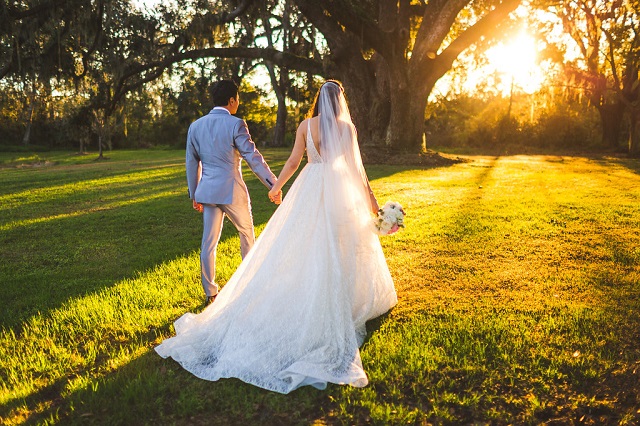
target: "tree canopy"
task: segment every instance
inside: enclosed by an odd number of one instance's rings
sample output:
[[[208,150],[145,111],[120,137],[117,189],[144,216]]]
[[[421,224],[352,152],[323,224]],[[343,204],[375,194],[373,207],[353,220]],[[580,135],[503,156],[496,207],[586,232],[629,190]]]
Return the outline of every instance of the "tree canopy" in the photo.
[[[479,3],[468,0],[409,1],[329,1],[287,0],[260,2],[251,0],[233,1],[181,0],[172,5],[160,5],[154,14],[144,14],[135,10],[126,0],[64,0],[8,7],[3,17],[2,50],[8,60],[1,64],[2,76],[16,74],[35,79],[57,78],[79,81],[88,76],[94,87],[94,105],[109,115],[125,94],[158,77],[174,64],[197,58],[241,58],[279,67],[280,76],[272,75],[272,80],[280,89],[287,84],[287,73],[293,71],[344,80],[355,119],[365,140],[375,143],[384,141],[395,149],[418,151],[422,148],[423,119],[428,97],[435,83],[449,68],[459,54],[482,37],[492,36],[497,24],[519,5],[519,0],[486,1]]]
[[[278,105],[275,129],[268,143],[275,145],[284,144],[289,112],[287,102],[299,105],[309,102],[321,78],[338,78],[344,83],[362,144],[386,146],[395,151],[418,152],[424,147],[425,111],[435,85],[471,46],[478,53],[491,44],[491,40],[510,34],[510,16],[521,0],[262,0],[180,0],[159,4],[151,10],[141,10],[129,0],[32,0],[20,2],[4,2],[0,16],[0,84],[23,90],[25,111],[31,111],[44,92],[77,93],[85,104],[77,110],[90,112],[96,132],[107,140],[116,114],[128,98],[142,100],[133,94],[154,82],[175,79],[188,66],[211,69],[197,78],[231,78],[239,82],[258,66],[264,66]],[[565,74],[573,83],[587,88],[591,104],[600,112],[604,138],[613,146],[620,137],[623,116],[637,124],[638,106],[638,36],[633,23],[638,19],[638,0],[547,2],[541,0],[528,5],[557,15],[579,49],[582,63],[566,63]],[[637,138],[635,130],[630,135],[630,147]],[[206,92],[206,81],[200,90]]]

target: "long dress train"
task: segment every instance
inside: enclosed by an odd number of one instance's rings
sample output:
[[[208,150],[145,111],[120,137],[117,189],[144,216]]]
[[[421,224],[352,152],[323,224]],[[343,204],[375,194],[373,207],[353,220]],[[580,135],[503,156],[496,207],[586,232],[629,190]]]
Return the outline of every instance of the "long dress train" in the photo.
[[[328,382],[364,387],[368,382],[360,357],[359,348],[365,337],[365,322],[386,312],[398,302],[394,287],[377,235],[372,232],[369,217],[356,217],[356,212],[348,208],[337,212],[325,202],[324,184],[327,165],[317,150],[308,131],[306,145],[308,161],[249,253],[212,304],[198,315],[187,313],[175,322],[176,336],[166,340],[154,349],[163,357],[171,357],[196,376],[208,380],[233,377],[260,387],[282,393],[288,393],[304,384],[324,389]]]

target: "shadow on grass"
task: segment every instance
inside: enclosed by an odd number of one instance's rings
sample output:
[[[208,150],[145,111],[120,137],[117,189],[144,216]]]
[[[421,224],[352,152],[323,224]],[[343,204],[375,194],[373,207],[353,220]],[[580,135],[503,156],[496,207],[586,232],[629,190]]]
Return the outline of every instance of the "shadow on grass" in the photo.
[[[592,424],[603,424],[624,419],[620,424],[640,424],[640,345],[640,264],[640,252],[635,244],[605,236],[612,261],[598,263],[586,278],[587,282],[601,292],[603,296],[600,308],[606,321],[586,327],[594,334],[593,340],[598,342],[601,354],[596,359],[607,366],[598,371],[598,375],[583,381],[584,385],[581,390],[587,397],[582,412],[593,420]],[[602,406],[590,409],[589,400]],[[602,419],[598,419],[598,408],[602,413]],[[591,372],[583,367],[580,373]],[[586,354],[593,359],[594,354]]]
[[[367,334],[360,349],[364,348],[371,338],[379,331],[381,327],[386,321],[393,312],[393,307],[390,310],[383,314],[366,322],[366,328]]]
[[[640,310],[640,234],[627,233],[622,235],[609,233],[603,235],[608,256],[599,262],[592,265],[591,272],[587,279],[589,283],[595,286],[609,300],[603,301],[603,307],[610,313],[611,317],[619,317],[619,326],[624,326],[625,341],[629,342],[635,353],[635,360],[638,365],[638,377],[640,382],[640,318],[638,314]],[[640,388],[638,388],[639,401],[640,405]]]
[[[459,241],[485,231],[482,227],[478,227],[474,218],[481,214],[482,210],[477,208],[477,203],[483,196],[482,189],[485,185],[487,180],[495,168],[497,163],[500,158],[496,156],[489,160],[488,164],[476,166],[483,168],[474,178],[474,183],[477,187],[468,190],[464,199],[461,200],[457,209],[443,227],[442,234],[448,239],[455,241]]]
[[[156,423],[161,424],[241,425],[254,424],[284,425],[299,424],[308,424],[325,415],[331,404],[328,391],[320,391],[310,387],[299,389],[286,396],[252,386],[235,379],[224,379],[214,382],[199,379],[184,370],[174,360],[164,360],[151,349],[129,363],[100,377],[94,377],[87,385],[62,394],[69,382],[68,378],[62,379],[23,400],[14,401],[14,407],[25,401],[31,407],[48,407],[41,412],[32,414],[27,421],[31,423],[40,423],[48,418],[64,424],[92,424],[119,425]]]
[[[60,406],[64,401],[62,394],[68,382],[68,377],[63,377],[41,388],[25,397],[16,397],[5,402],[0,408],[0,420],[7,419],[12,419],[14,423],[10,424],[43,424],[42,419],[52,417],[58,410]]]
[[[0,195],[12,194],[23,191],[28,191],[38,188],[72,185],[82,181],[131,175],[133,180],[136,175],[152,170],[181,166],[181,163],[169,163],[157,160],[155,165],[153,161],[122,161],[118,163],[106,163],[97,165],[85,164],[61,165],[42,170],[22,169],[8,173],[6,169],[2,177],[3,187],[0,191]],[[129,167],[122,168],[123,163],[129,164]],[[184,170],[180,170],[180,177],[184,176]],[[36,180],[33,179],[35,173]]]
[[[5,284],[0,324],[13,329],[33,315],[45,315],[70,300],[96,293],[136,274],[198,250],[202,228],[201,217],[193,212],[186,194],[161,196],[150,200],[136,201],[134,195],[117,195],[117,187],[101,193],[113,195],[112,203],[128,200],[132,203],[107,210],[93,211],[20,226],[2,232],[4,270],[12,279]],[[29,407],[46,407],[29,422],[59,416],[72,416],[75,422],[115,424],[148,423],[150,419],[167,419],[166,423],[194,423],[210,424],[211,415],[221,412],[228,414],[221,417],[220,424],[229,424],[229,418],[248,419],[252,422],[276,424],[306,423],[322,415],[321,406],[330,406],[328,394],[305,388],[293,393],[293,410],[282,414],[281,406],[291,407],[291,399],[246,385],[234,380],[225,380],[214,386],[193,377],[176,366],[170,368],[152,352],[148,352],[130,363],[96,380],[88,375],[85,387],[68,391],[77,374],[70,373],[24,399]],[[254,204],[254,221],[257,226],[265,224],[274,209],[266,200],[266,191],[254,177],[247,182]],[[129,185],[128,190],[146,189],[145,195],[160,189],[183,188],[182,176],[173,176],[170,180],[159,179],[155,186],[147,183]],[[399,167],[370,166],[376,179],[402,171]],[[55,200],[47,200],[39,206],[52,213],[61,211]],[[225,224],[221,242],[238,235],[233,226]],[[140,334],[143,345],[152,342],[154,338]],[[20,407],[20,400],[13,400],[8,408]],[[82,375],[96,374],[93,369],[76,373]],[[124,175],[132,172],[128,170],[115,173]],[[76,176],[68,182],[78,181]],[[242,419],[237,424],[247,424]],[[88,203],[100,202],[99,198]]]
[[[620,166],[636,174],[640,174],[640,159],[620,156],[608,157],[610,156],[603,156],[605,157],[600,157],[594,160],[595,161],[604,168],[615,166]]]
[[[170,195],[106,210],[83,213],[79,216],[62,218],[20,226],[13,229],[3,231],[1,235],[3,244],[0,250],[4,264],[0,271],[10,277],[2,286],[3,304],[0,316],[0,324],[13,329],[30,316],[60,307],[66,301],[99,291],[124,279],[133,277],[139,272],[151,269],[155,266],[199,250],[202,228],[201,216],[194,212],[186,196]],[[266,223],[271,212],[270,206],[260,206],[254,209],[254,221],[257,226]],[[227,220],[223,230],[221,242],[238,235],[235,229]]]
[[[405,322],[395,324],[386,330],[390,342],[411,342],[411,345],[399,345],[378,340],[372,349],[371,376],[385,379],[372,382],[373,400],[367,401],[368,407],[393,407],[399,413],[413,413],[413,421],[402,421],[400,417],[387,423],[438,424],[472,424],[488,422],[492,424],[634,424],[640,417],[636,412],[640,398],[637,386],[638,375],[633,369],[633,362],[621,361],[617,351],[624,348],[624,336],[611,336],[611,331],[622,331],[606,313],[589,309],[563,307],[519,313],[504,309],[463,312],[454,310],[417,315]],[[384,409],[377,412],[378,417],[371,421],[372,411],[362,410],[354,424],[383,423]],[[375,357],[379,353],[398,361],[388,364]],[[357,390],[352,390],[350,399],[358,401]],[[601,345],[603,340],[608,340],[609,347]],[[628,423],[620,422],[624,417]],[[581,350],[572,355],[576,348]]]

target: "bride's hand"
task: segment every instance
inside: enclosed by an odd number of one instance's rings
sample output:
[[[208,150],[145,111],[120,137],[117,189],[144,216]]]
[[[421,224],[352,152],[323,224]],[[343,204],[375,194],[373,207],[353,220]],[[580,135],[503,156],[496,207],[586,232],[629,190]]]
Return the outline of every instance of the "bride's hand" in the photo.
[[[282,200],[282,191],[280,190],[275,191],[275,188],[272,188],[269,192],[269,200],[278,205],[281,204]]]

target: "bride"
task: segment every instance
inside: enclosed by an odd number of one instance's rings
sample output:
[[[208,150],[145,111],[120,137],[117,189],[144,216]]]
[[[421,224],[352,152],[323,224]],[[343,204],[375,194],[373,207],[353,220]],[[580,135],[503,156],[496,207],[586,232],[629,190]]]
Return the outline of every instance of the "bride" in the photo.
[[[354,126],[351,120],[342,85],[330,79],[321,86],[309,118],[299,125],[293,150],[269,196],[277,202],[282,187],[297,169],[306,149],[308,161],[251,250],[212,304],[197,315],[186,313],[174,323],[176,336],[166,340],[154,349],[163,357],[171,357],[194,375],[207,380],[234,377],[251,384],[280,393],[287,393],[306,384],[324,390],[328,382],[363,387],[369,382],[362,366],[359,350],[366,334],[365,322],[386,312],[397,303],[395,290],[378,238],[372,230],[371,212],[377,212],[378,204],[371,190],[362,164]]]

